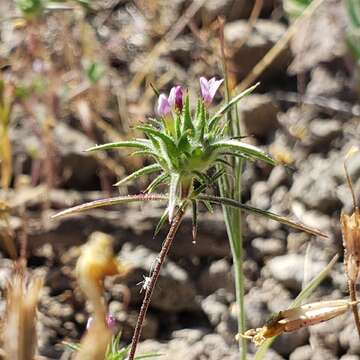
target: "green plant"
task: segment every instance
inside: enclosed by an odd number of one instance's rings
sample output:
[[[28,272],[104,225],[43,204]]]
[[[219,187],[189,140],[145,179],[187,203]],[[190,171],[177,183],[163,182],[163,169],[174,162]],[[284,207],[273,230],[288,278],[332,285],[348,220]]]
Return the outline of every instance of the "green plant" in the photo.
[[[189,94],[183,95],[183,89],[179,86],[173,88],[168,97],[161,93],[158,100],[158,119],[149,119],[148,123],[138,127],[147,137],[95,146],[88,151],[106,150],[127,147],[136,149],[133,155],[152,158],[154,163],[136,171],[116,184],[118,186],[145,175],[159,173],[147,188],[143,194],[115,197],[95,201],[68,209],[58,213],[55,217],[71,214],[99,207],[132,202],[149,201],[167,201],[167,206],[156,229],[156,233],[163,225],[168,217],[170,224],[170,229],[164,241],[150,280],[147,283],[143,300],[129,353],[129,360],[133,360],[143,324],[160,271],[187,208],[191,206],[193,217],[193,236],[196,237],[198,205],[204,204],[208,209],[212,209],[212,204],[218,204],[224,207],[226,223],[232,247],[237,277],[237,298],[241,301],[243,293],[239,295],[238,287],[242,285],[243,274],[241,261],[242,247],[238,234],[241,230],[239,209],[270,218],[300,230],[316,235],[325,236],[320,232],[273,213],[242,204],[240,200],[241,160],[259,160],[271,165],[275,165],[275,161],[259,148],[241,141],[241,136],[229,129],[240,125],[237,120],[232,121],[227,114],[244,97],[255,89],[256,85],[230,99],[211,116],[210,106],[216,91],[222,80],[200,78],[202,96],[198,99],[195,113],[191,112]],[[220,182],[220,196],[206,194],[206,189],[218,181]],[[236,175],[233,188],[227,187],[231,176],[226,174],[233,169]],[[168,188],[167,194],[151,194],[162,184]]]
[[[113,336],[111,343],[107,350],[105,360],[124,360],[127,358],[129,350],[129,346],[125,346],[125,347],[120,345],[121,337],[121,332]],[[145,353],[147,354],[140,355],[135,357],[136,360],[146,359],[151,358],[159,357],[162,355],[158,353]],[[75,344],[64,342],[64,345],[68,348],[73,351],[79,351],[80,347],[80,344]]]

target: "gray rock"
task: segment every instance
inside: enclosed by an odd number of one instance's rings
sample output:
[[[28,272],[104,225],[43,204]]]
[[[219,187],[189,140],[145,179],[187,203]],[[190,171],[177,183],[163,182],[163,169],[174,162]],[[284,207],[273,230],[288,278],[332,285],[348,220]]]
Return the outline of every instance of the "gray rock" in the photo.
[[[254,5],[254,0],[207,0],[203,6],[201,12],[201,16],[205,24],[208,24],[215,20],[219,16],[224,16],[229,21],[230,21],[242,18],[246,18],[249,16]],[[265,0],[262,7],[263,11],[268,11],[273,8],[273,4],[272,0]]]
[[[262,287],[254,287],[245,295],[245,306],[247,313],[247,323],[249,328],[255,328],[262,327],[272,313],[281,311],[289,306],[290,300],[290,294],[284,289],[282,285],[272,279],[268,279],[263,282]],[[231,307],[232,310],[231,315],[235,320],[236,317],[236,307]]]
[[[330,360],[338,360],[338,357],[335,355],[330,351],[326,349],[319,348],[315,348],[317,349],[314,349],[313,355],[311,359],[312,360],[325,360],[323,359]]]
[[[264,356],[264,360],[281,360],[285,359],[274,350],[270,348],[270,350],[269,348]]]
[[[251,243],[255,250],[256,249],[261,259],[262,258],[270,256],[272,257],[284,254],[286,247],[284,241],[274,238],[254,238]]]
[[[360,356],[359,355],[355,355],[345,354],[347,355],[343,355],[340,359],[341,360],[360,360]]]
[[[231,270],[231,266],[226,259],[221,259],[210,264],[210,266],[203,271],[198,281],[199,286],[202,292],[206,294],[210,294],[214,292],[219,289],[224,289],[228,292],[233,292],[233,274]]]
[[[278,256],[269,260],[266,264],[267,269],[269,270],[272,277],[276,280],[283,284],[287,287],[298,291],[301,290],[302,283],[304,278],[304,270],[305,258],[303,255],[295,254],[287,254],[282,256]],[[326,265],[326,263],[322,261],[317,261],[312,263],[310,267],[308,276],[311,278],[319,273]]]
[[[344,56],[346,52],[345,32],[347,21],[346,10],[343,3],[335,1],[330,1],[317,9],[316,15],[309,18],[304,21],[303,26],[304,31],[297,31],[293,37],[291,43],[291,48],[295,56],[294,60],[290,67],[290,73],[301,73],[310,69],[319,63],[324,62],[329,62],[337,58]]]
[[[289,357],[289,360],[311,360],[313,352],[311,346],[309,345],[305,345],[300,347],[299,347],[292,352]]]
[[[190,310],[194,311],[200,308],[196,300],[196,291],[193,283],[184,269],[173,262],[168,260],[163,267],[155,290],[152,297],[151,307],[164,311],[175,312]],[[123,246],[121,253],[121,258],[123,262],[129,264],[134,270],[121,281],[128,286],[131,292],[131,299],[132,303],[138,303],[142,301],[143,296],[140,292],[142,288],[144,279],[152,272],[157,260],[157,254],[142,246],[135,247],[128,243]]]
[[[306,89],[306,93],[311,96],[326,96],[326,97],[338,95],[343,89],[344,85],[344,79],[340,76],[334,76],[333,72],[331,72],[322,66],[318,66],[312,70],[311,75],[311,80],[308,85]]]
[[[276,105],[271,97],[267,95],[258,94],[254,94],[249,96],[242,99],[239,107],[242,120],[246,128],[246,133],[249,135],[255,135],[256,137],[267,138],[270,134],[274,132],[278,126],[277,114],[279,110],[278,106]]]
[[[332,164],[336,161],[334,156],[330,156],[327,158],[323,158],[319,156],[311,155],[301,166],[298,172],[294,176],[294,182],[290,190],[290,192],[294,199],[297,199],[307,205],[307,207],[314,210],[318,210],[326,214],[330,213],[338,208],[340,203],[336,195],[337,182],[333,174]]]
[[[162,359],[167,360],[181,360],[185,359],[190,360],[204,359],[211,360],[220,360],[218,359],[233,360],[238,359],[238,350],[235,348],[230,348],[220,335],[214,334],[204,335],[204,333],[200,334],[201,338],[191,336],[193,329],[184,329],[181,333],[181,337],[176,337],[174,338],[166,344],[151,340],[145,341],[139,344],[139,354],[143,354],[147,352],[157,352],[162,354]],[[190,337],[185,333],[190,332]]]
[[[81,132],[74,129],[60,121],[54,129],[54,140],[61,155],[61,167],[64,174],[67,174],[67,185],[73,187],[85,187],[96,175],[99,167],[99,163],[94,156],[84,151],[94,144]]]
[[[216,327],[217,326],[228,311],[228,307],[222,303],[218,301],[216,301],[216,296],[212,295],[208,296],[208,297],[201,301],[201,307],[204,312],[207,316],[212,326]]]
[[[251,204],[256,207],[266,210],[270,207],[270,193],[268,184],[264,181],[260,181],[255,183],[252,187],[251,192]]]
[[[270,191],[273,191],[280,186],[285,185],[288,183],[291,177],[289,172],[288,172],[284,166],[275,166],[272,170],[267,181]]]
[[[229,47],[234,50],[233,61],[238,65],[237,68],[239,72],[237,74],[240,78],[249,73],[253,67],[266,53],[279,40],[286,30],[285,26],[279,23],[269,20],[259,19],[256,23],[249,37],[248,34],[248,20],[239,20],[226,24],[224,31],[225,39]],[[282,54],[277,57],[270,68],[267,72],[267,75],[273,75],[285,70],[285,68],[290,58],[290,53],[287,48]],[[246,39],[245,43],[243,44],[245,37]]]
[[[313,146],[322,146],[326,145],[328,146],[331,141],[342,133],[342,126],[341,122],[337,120],[325,119],[315,119],[311,121],[309,128],[310,138],[307,142]]]
[[[347,349],[349,354],[360,354],[360,350],[359,335],[358,335],[356,330],[355,329],[355,323],[351,322],[340,332],[339,339],[340,344],[342,348]]]
[[[280,355],[288,357],[295,349],[306,344],[308,341],[309,334],[307,329],[303,328],[295,332],[289,333],[284,333],[276,339],[273,345],[273,349],[279,353]]]
[[[116,301],[112,301],[109,305],[109,310],[113,315],[116,319],[122,334],[122,339],[130,342],[135,328],[138,316],[138,311],[126,310],[124,312],[123,305]],[[152,339],[157,337],[159,329],[159,318],[150,312],[146,316],[143,327],[142,332],[142,339]]]

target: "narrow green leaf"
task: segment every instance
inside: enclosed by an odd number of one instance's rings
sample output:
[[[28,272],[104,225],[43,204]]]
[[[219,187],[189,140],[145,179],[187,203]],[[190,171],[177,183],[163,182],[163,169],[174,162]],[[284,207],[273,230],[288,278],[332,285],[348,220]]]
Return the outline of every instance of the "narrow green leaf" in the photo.
[[[114,186],[119,186],[127,182],[132,181],[142,176],[149,174],[162,170],[162,167],[158,164],[152,164],[133,172],[133,173],[117,182]]]
[[[350,20],[350,24],[355,28],[360,28],[360,4],[358,0],[347,0],[347,5],[348,13]]]
[[[180,153],[186,153],[190,151],[191,150],[191,146],[189,141],[188,139],[189,131],[185,131],[181,136],[178,142],[178,148]]]
[[[164,141],[160,138],[159,137],[160,153],[161,157],[163,158],[165,162],[168,169],[168,170],[172,170],[175,168],[176,168],[179,158],[176,156],[171,156],[171,155],[168,151],[168,149]]]
[[[101,207],[116,205],[134,202],[151,201],[164,201],[168,199],[167,195],[161,194],[140,194],[136,195],[121,196],[108,198],[93,201],[83,204],[69,208],[60,212],[56,214],[51,217],[52,219],[57,218],[68,215],[70,215]]]
[[[200,110],[199,117],[197,121],[196,130],[197,140],[202,142],[204,138],[205,129],[206,125],[206,114],[205,105],[202,101],[200,105]]]
[[[233,168],[233,164],[232,164],[229,162],[223,159],[218,158],[218,159],[215,160],[215,162],[216,162],[229,167],[232,168]]]
[[[336,263],[338,259],[338,255],[335,255],[329,263],[310,283],[305,287],[291,304],[289,309],[294,308],[301,305],[304,300],[309,297],[320,284],[328,275],[333,267]],[[254,360],[263,360],[265,355],[265,354],[273,342],[276,338],[276,336],[266,340],[261,346],[260,346],[255,355]]]
[[[183,108],[183,115],[182,132],[184,132],[189,129],[193,131],[194,129],[193,124],[191,119],[190,106],[189,99],[189,95],[187,94],[185,98],[185,100]]]
[[[216,112],[210,120],[209,125],[209,130],[212,130],[213,128],[221,118],[221,117],[229,111],[232,107],[234,105],[238,102],[244,97],[250,94],[260,83],[256,84],[237,95],[233,98],[221,108],[220,109],[220,110]]]
[[[172,220],[175,212],[175,209],[177,202],[179,192],[180,180],[180,174],[176,173],[172,173],[170,176],[169,197],[168,207],[169,219],[170,224]]]
[[[268,211],[256,208],[239,202],[229,198],[224,197],[220,197],[208,195],[201,195],[197,196],[197,200],[205,200],[210,202],[232,207],[241,209],[247,212],[253,213],[259,215],[264,216],[270,219],[291,227],[298,230],[306,232],[313,235],[327,238],[328,236],[320,231],[316,229],[311,228],[305,225],[291,220],[287,218]]]
[[[149,149],[150,145],[149,141],[145,139],[135,139],[137,140],[128,141],[126,140],[122,141],[103,144],[94,146],[86,150],[86,151],[90,152],[92,151],[105,150],[116,148],[125,147],[131,148],[132,147],[136,148]]]
[[[154,152],[155,151],[143,150],[138,150],[140,151],[136,151],[132,153],[131,152],[131,156],[144,156],[151,157],[157,160],[158,158],[159,160],[159,155]]]
[[[192,200],[192,234],[193,240],[195,243],[197,235],[198,223],[197,218],[198,220],[198,209],[197,202],[196,200]]]
[[[179,114],[177,113],[176,112],[175,119],[175,130],[176,138],[178,141],[181,137],[181,119]]]
[[[233,139],[226,139],[224,140],[220,140],[215,142],[211,145],[214,149],[218,149],[221,152],[228,150],[238,151],[253,158],[261,160],[271,165],[276,165],[275,160],[268,155],[261,149],[253,145],[249,144]]]
[[[155,189],[163,183],[166,182],[169,177],[169,175],[165,173],[164,173],[162,174],[161,174],[152,181],[147,188],[146,187],[145,193],[151,193],[151,192],[155,191]]]
[[[204,205],[210,213],[213,213],[214,211],[212,206],[210,202],[208,201],[204,201],[204,200],[202,201]]]
[[[201,193],[206,190],[206,188],[210,186],[216,182],[225,172],[226,171],[222,169],[218,171],[213,175],[212,175],[210,179],[211,179],[209,183],[205,184],[202,184],[193,191],[191,195],[194,198]]]
[[[147,134],[150,134],[159,138],[163,141],[166,146],[167,149],[170,154],[170,156],[177,156],[178,154],[176,145],[174,141],[171,137],[164,133],[156,129],[150,127],[144,126],[139,126],[136,128]]]
[[[200,182],[201,182],[207,185],[208,184],[211,182],[211,178],[205,173],[198,171],[193,171],[192,174],[194,174],[197,178],[199,181]]]
[[[196,122],[197,124],[200,120],[200,116],[201,108],[203,102],[200,97],[197,102],[196,110],[195,114]]]
[[[155,238],[158,234],[164,225],[168,216],[168,209],[165,209],[165,210],[162,215],[155,229],[153,237]]]

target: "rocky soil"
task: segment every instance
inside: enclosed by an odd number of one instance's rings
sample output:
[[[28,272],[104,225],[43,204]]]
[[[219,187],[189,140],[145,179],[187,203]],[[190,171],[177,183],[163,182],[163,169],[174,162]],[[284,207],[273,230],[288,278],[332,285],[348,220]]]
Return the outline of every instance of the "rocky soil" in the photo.
[[[348,297],[342,262],[342,244],[339,220],[340,212],[352,212],[352,200],[343,169],[344,159],[351,146],[360,144],[360,108],[355,80],[355,68],[344,41],[347,19],[341,1],[327,1],[297,33],[290,44],[262,76],[259,91],[243,100],[239,107],[249,142],[262,146],[286,166],[267,167],[259,163],[247,164],[244,171],[243,200],[252,205],[297,219],[328,234],[328,239],[315,238],[253,215],[244,215],[246,298],[247,323],[249,328],[261,327],[271,313],[285,309],[301,290],[303,284],[320,271],[336,253],[341,258],[328,278],[311,297],[313,301]],[[40,354],[49,359],[66,359],[71,356],[62,341],[77,342],[84,331],[88,315],[83,297],[76,284],[74,268],[80,247],[95,230],[114,236],[116,252],[121,260],[133,269],[125,279],[110,278],[106,285],[109,308],[119,322],[124,342],[129,343],[143,295],[140,282],[150,273],[165,234],[166,228],[154,237],[153,232],[163,208],[155,204],[114,207],[52,221],[49,217],[60,209],[107,196],[116,193],[110,186],[120,174],[142,165],[129,157],[113,154],[108,158],[117,161],[118,169],[112,171],[99,159],[82,151],[93,144],[109,140],[109,131],[96,127],[96,137],[92,137],[82,128],[79,112],[70,105],[60,111],[52,134],[56,150],[58,184],[51,192],[46,185],[46,172],[34,177],[45,151],[25,113],[19,108],[15,114],[11,131],[14,153],[15,185],[6,195],[12,207],[10,222],[19,244],[26,232],[29,268],[46,275],[46,287],[40,306]],[[153,112],[154,99],[148,85],[151,81],[164,92],[174,84],[183,84],[192,92],[198,91],[198,76],[221,76],[216,16],[222,15],[226,18],[225,32],[232,82],[237,84],[281,37],[289,26],[280,1],[267,0],[253,29],[248,30],[248,19],[254,1],[237,0],[207,1],[185,27],[154,61],[149,61],[148,54],[192,3],[179,0],[175,1],[122,1],[94,2],[94,10],[86,20],[96,35],[107,67],[102,92],[106,106],[99,103],[96,113],[121,136]],[[164,354],[160,359],[221,360],[238,358],[234,336],[237,332],[231,256],[220,209],[212,213],[201,210],[197,242],[193,244],[191,234],[191,218],[187,217],[176,238],[158,284],[145,325],[139,353],[152,350]],[[280,336],[267,354],[267,359],[315,360],[325,359],[360,360],[360,345],[350,313],[323,324]],[[13,32],[0,23],[0,59],[7,59],[21,42],[21,33]],[[358,200],[360,196],[360,152],[348,160],[348,168]],[[3,290],[11,268],[11,262],[4,252],[0,260],[0,286]],[[145,187],[143,182],[119,191],[134,193]],[[47,26],[57,21],[56,15],[49,15]],[[4,3],[4,10],[13,11],[11,4]],[[250,344],[248,353],[253,354],[256,349]],[[30,149],[37,148],[38,157]]]

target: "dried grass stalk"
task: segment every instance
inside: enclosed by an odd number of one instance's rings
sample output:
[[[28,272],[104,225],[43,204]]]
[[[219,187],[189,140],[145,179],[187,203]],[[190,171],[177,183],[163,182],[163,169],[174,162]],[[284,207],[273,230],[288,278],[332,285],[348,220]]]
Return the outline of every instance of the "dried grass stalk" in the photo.
[[[23,269],[17,269],[7,285],[6,302],[6,308],[4,320],[2,326],[2,334],[3,346],[5,354],[5,359],[18,360],[33,360],[37,349],[37,333],[36,329],[37,311],[37,306],[43,286],[43,277],[38,277],[28,276]]]
[[[360,212],[359,208],[355,208],[354,212],[351,216],[344,214],[341,215],[341,225],[343,237],[345,270],[349,279],[355,283],[359,280],[360,266]]]

